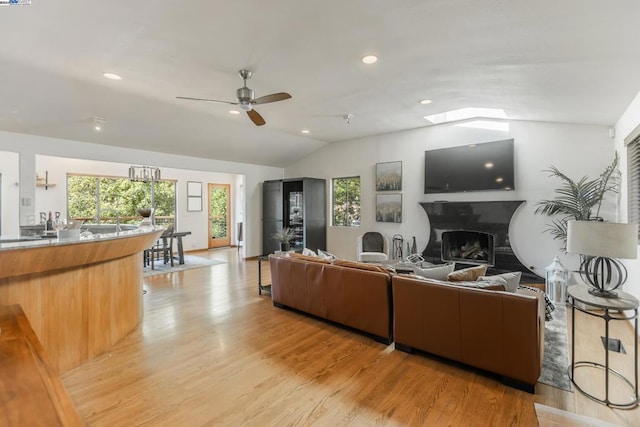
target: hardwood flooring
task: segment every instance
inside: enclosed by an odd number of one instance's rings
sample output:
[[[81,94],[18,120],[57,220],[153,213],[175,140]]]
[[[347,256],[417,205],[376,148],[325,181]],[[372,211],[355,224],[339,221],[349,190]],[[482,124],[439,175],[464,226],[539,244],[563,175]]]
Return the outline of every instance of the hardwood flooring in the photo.
[[[273,307],[268,294],[257,295],[257,261],[241,261],[234,248],[195,253],[228,262],[219,265],[145,278],[144,319],[137,329],[105,353],[65,374],[62,380],[88,426],[220,426],[307,425],[330,426],[403,425],[526,426],[546,425],[544,420],[538,421],[534,407],[536,403],[620,425],[640,425],[640,409],[615,410],[594,402],[578,392],[568,392],[538,383],[535,396],[506,386],[493,377],[469,368],[424,355],[402,353],[362,335],[301,314]],[[578,322],[577,337],[589,344],[579,348],[595,360],[603,353],[601,344],[589,338],[601,331],[603,326],[587,316]],[[612,329],[612,337],[621,338],[628,351],[633,348],[633,332],[625,323]],[[632,367],[631,354],[620,361]],[[597,374],[586,378],[598,387]],[[269,268],[263,268],[263,278],[269,282]]]

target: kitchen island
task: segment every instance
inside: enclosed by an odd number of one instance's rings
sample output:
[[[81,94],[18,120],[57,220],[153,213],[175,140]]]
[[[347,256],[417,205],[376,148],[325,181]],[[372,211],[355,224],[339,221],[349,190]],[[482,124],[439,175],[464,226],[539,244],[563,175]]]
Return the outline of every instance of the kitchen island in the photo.
[[[159,228],[148,230],[136,230],[98,235],[91,238],[59,239],[4,239],[0,238],[0,305],[20,304],[42,345],[51,365],[61,374],[102,353],[133,330],[142,318],[143,267],[142,252],[154,244],[164,229]]]

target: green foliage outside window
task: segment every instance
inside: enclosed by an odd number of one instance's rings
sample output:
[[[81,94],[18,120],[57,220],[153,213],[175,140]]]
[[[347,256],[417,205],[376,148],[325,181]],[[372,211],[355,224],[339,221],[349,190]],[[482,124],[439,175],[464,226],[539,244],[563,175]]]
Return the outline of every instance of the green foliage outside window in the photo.
[[[332,210],[333,214],[333,226],[360,226],[360,177],[349,177],[347,178],[335,178],[332,180],[333,192]]]
[[[138,223],[141,219],[136,209],[151,207],[151,182],[135,182],[125,178],[67,175],[67,201],[69,218],[85,221],[94,222],[99,211],[102,220],[115,217],[113,210],[117,211],[122,223]],[[175,223],[175,181],[156,181],[154,185],[154,199],[156,223],[160,225],[170,225]]]
[[[228,236],[227,211],[227,204],[228,195],[225,187],[216,187],[211,190],[211,210],[210,214],[212,219],[211,224],[211,238],[222,238]]]

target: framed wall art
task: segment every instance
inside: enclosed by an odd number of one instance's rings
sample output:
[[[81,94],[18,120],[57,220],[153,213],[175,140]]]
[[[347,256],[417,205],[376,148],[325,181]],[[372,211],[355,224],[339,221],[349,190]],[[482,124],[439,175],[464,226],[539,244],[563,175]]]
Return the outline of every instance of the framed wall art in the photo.
[[[202,211],[202,182],[187,181],[187,211]]]
[[[187,184],[187,196],[190,197],[202,197],[202,184],[203,183],[199,182],[188,181]]]
[[[381,222],[402,223],[402,194],[376,194],[376,222]]]
[[[187,204],[187,211],[193,212],[196,211],[202,211],[202,197],[188,197]]]
[[[402,191],[402,161],[395,161],[393,162],[376,163],[376,191]]]

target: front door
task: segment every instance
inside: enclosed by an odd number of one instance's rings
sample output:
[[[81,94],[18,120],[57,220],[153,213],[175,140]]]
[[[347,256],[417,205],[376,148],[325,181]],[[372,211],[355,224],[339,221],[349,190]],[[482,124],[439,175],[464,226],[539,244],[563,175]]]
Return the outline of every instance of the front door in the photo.
[[[215,248],[219,247],[230,246],[230,184],[208,184],[209,205],[208,210],[209,214],[208,218],[209,222],[209,248]]]

